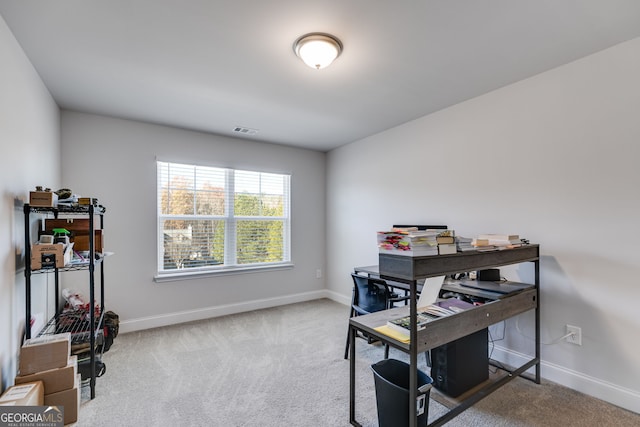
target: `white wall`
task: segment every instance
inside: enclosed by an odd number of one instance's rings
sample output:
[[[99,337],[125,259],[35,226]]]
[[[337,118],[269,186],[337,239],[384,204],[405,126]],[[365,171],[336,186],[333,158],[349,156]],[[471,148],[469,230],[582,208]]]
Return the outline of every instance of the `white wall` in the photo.
[[[388,229],[393,223],[446,223],[460,235],[471,237],[479,233],[517,233],[541,245],[541,297],[542,339],[545,343],[564,335],[566,323],[582,327],[583,346],[575,346],[564,342],[542,347],[542,376],[640,413],[640,373],[637,356],[640,351],[640,317],[638,313],[640,265],[637,243],[640,239],[640,199],[638,195],[640,146],[640,39],[634,40],[332,151],[327,157],[327,242],[349,241],[349,245],[332,244],[326,260],[329,266],[328,287],[336,299],[347,301],[351,291],[350,272],[354,266],[377,264],[376,231]],[[514,331],[515,322],[509,322],[507,340],[499,342],[502,357],[514,356],[509,350],[533,349],[530,340]],[[510,279],[529,280],[533,271],[529,266],[505,271]],[[531,315],[523,315],[518,324],[525,334],[532,337]]]
[[[107,308],[121,315],[123,331],[140,329],[326,296],[324,278],[316,279],[316,269],[324,269],[325,243],[325,153],[224,137],[137,122],[64,111],[62,115],[62,144],[63,184],[79,194],[98,198],[106,208],[104,237],[106,250],[116,253],[105,262]],[[157,283],[153,279],[156,269],[156,157],[162,160],[286,173],[292,173],[292,259],[295,265],[293,269]],[[82,284],[73,283],[81,293]]]
[[[17,353],[23,335],[24,317],[24,282],[23,261],[24,223],[22,203],[28,202],[28,191],[38,185],[46,186],[57,189],[60,173],[59,110],[45,86],[1,17],[0,18],[0,147],[2,151],[2,165],[0,169],[0,363],[2,382],[0,389],[12,384],[15,373]],[[44,319],[48,316],[45,294],[46,277],[42,275],[33,278],[33,313]]]
[[[640,348],[639,317],[635,308],[640,292],[635,283],[640,265],[635,244],[640,236],[640,203],[637,195],[640,125],[636,116],[640,106],[640,38],[331,152],[327,164],[327,213],[325,234],[325,156],[321,153],[261,144],[140,123],[71,112],[62,114],[63,145],[61,157],[59,112],[56,104],[0,17],[0,141],[5,159],[0,174],[2,196],[0,204],[0,363],[3,387],[12,382],[24,318],[24,279],[20,266],[23,226],[20,206],[33,186],[71,187],[82,194],[97,197],[107,206],[105,241],[116,254],[106,264],[108,308],[121,314],[125,331],[324,296],[325,279],[315,279],[316,268],[324,269],[325,243],[328,267],[327,286],[333,297],[347,303],[351,290],[348,274],[354,266],[377,263],[374,233],[396,222],[445,222],[464,236],[484,232],[516,232],[540,244],[543,256],[541,308],[543,342],[561,336],[567,323],[583,327],[583,347],[562,343],[543,347],[543,376],[640,413],[640,374],[636,361]],[[293,252],[295,269],[167,283],[153,283],[155,264],[155,156],[168,160],[201,162],[229,166],[293,172]],[[34,277],[35,312],[46,315],[45,276]],[[531,343],[512,331],[503,344],[503,357]],[[506,271],[510,278],[527,280],[532,274],[525,268]],[[529,316],[522,316],[521,329],[530,334]]]

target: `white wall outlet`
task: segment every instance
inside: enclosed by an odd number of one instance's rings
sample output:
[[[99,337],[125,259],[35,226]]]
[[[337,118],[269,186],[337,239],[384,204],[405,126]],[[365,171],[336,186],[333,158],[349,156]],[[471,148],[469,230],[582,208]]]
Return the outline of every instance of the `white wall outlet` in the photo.
[[[566,338],[567,342],[577,345],[581,346],[582,344],[582,339],[581,328],[576,326],[568,325],[567,323],[566,328],[566,334],[571,334]]]
[[[317,269],[316,272],[316,278],[318,279],[322,278],[322,271],[321,269]]]

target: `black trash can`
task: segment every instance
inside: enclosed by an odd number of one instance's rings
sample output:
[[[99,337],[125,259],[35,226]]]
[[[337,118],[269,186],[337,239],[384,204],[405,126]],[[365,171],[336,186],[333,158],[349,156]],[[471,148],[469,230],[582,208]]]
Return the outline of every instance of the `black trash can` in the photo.
[[[378,418],[379,427],[400,427],[409,426],[409,397],[410,367],[407,363],[393,359],[386,359],[371,365],[374,376]],[[418,369],[417,374],[418,393],[416,405],[419,415],[417,421],[417,426],[426,426],[428,419],[429,395],[433,379]]]

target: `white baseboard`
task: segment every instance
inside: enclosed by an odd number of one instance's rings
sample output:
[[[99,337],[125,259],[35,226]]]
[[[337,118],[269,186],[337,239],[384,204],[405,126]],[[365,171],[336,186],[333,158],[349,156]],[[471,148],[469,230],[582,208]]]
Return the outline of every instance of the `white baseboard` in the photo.
[[[351,298],[335,292],[329,290],[325,290],[326,294],[326,298],[330,299],[336,302],[344,305],[349,306],[351,305]]]
[[[326,290],[310,292],[279,297],[257,300],[253,300],[240,303],[170,313],[121,321],[119,325],[119,332],[124,333],[137,331],[206,319],[256,310],[324,298],[330,298]]]
[[[549,362],[541,361],[541,377],[547,380],[561,385],[620,407],[636,413],[640,413],[640,392],[635,390],[627,389],[619,386]],[[531,356],[510,350],[496,345],[491,356],[495,360],[502,362],[511,366],[521,366],[532,358]],[[535,374],[533,367],[528,373]]]

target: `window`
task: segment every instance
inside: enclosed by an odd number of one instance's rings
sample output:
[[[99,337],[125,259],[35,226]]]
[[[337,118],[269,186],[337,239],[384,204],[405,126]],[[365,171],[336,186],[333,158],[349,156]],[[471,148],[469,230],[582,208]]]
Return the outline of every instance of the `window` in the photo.
[[[158,276],[244,269],[276,266],[290,263],[290,208],[290,175],[161,162],[157,161],[158,178]]]

